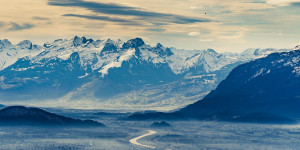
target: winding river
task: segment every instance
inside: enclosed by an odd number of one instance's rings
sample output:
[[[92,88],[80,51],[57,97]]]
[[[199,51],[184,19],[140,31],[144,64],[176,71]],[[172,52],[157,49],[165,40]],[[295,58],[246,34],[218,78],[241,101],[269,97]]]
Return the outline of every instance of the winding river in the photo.
[[[154,146],[145,145],[138,142],[136,141],[143,138],[144,138],[144,137],[152,135],[157,133],[157,132],[152,130],[148,130],[147,129],[148,133],[142,135],[135,138],[130,139],[129,142],[135,145],[143,146],[144,147],[156,149],[155,148]]]

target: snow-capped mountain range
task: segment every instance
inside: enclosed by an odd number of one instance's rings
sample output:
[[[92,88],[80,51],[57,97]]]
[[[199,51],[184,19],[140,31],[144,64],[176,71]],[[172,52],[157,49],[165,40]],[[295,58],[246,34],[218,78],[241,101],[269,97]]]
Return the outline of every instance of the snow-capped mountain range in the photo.
[[[71,39],[59,39],[42,45],[34,45],[30,41],[26,40],[14,45],[6,39],[0,41],[0,100],[4,103],[22,103],[35,105],[62,106],[76,108],[123,109],[173,109],[185,106],[200,99],[217,86],[220,81],[224,79],[233,68],[242,63],[266,56],[274,52],[283,52],[293,50],[291,49],[249,49],[241,53],[218,53],[212,49],[200,50],[181,50],[165,47],[159,43],[155,46],[146,45],[141,38],[130,39],[126,42],[110,40],[95,40],[76,36]]]

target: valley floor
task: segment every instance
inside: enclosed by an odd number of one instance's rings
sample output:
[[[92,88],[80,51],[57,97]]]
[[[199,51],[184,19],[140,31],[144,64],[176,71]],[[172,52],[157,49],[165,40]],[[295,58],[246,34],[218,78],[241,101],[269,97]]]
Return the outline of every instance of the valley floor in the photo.
[[[151,127],[152,121],[126,121],[118,119],[121,115],[97,115],[85,113],[69,113],[69,116],[85,119],[91,119],[98,120],[106,125],[106,128],[61,128],[33,127],[0,127],[0,149],[73,149],[78,150],[85,149],[89,150],[100,149],[126,149],[149,149],[154,146],[157,149],[207,149],[298,149],[300,146],[300,125],[270,125],[248,124],[239,124],[216,122],[188,121],[168,121],[173,127],[159,128]],[[148,130],[156,131],[156,134],[151,135],[138,139],[138,143],[151,147],[144,147],[130,143],[129,140],[148,133]]]

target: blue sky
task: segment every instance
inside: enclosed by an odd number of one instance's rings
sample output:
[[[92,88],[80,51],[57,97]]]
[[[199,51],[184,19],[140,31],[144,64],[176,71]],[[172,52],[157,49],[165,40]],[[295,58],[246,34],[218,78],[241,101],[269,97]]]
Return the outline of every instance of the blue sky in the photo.
[[[190,0],[167,0],[163,1],[159,0],[144,1],[140,0],[116,0],[114,1],[104,0],[11,0],[1,0],[0,13],[0,39],[8,39],[15,43],[27,39],[39,44],[59,38],[71,38],[76,35],[100,39],[107,38],[127,40],[131,38],[140,37],[144,39],[147,43],[152,44],[159,42],[166,46],[187,49],[196,49],[213,48],[220,52],[228,51],[235,52],[239,52],[248,48],[265,48],[269,47],[280,48],[290,48],[300,43],[300,0],[212,0],[208,1]]]

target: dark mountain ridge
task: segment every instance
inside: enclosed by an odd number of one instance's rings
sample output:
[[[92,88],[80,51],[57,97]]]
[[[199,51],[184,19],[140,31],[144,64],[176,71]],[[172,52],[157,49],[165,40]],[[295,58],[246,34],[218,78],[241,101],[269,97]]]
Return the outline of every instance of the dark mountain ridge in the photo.
[[[44,110],[37,108],[28,107],[20,106],[10,106],[0,110],[0,125],[28,125],[49,126],[69,126],[82,127],[86,126],[95,127],[101,127],[105,126],[103,124],[96,121],[90,120],[85,120],[75,119],[63,116],[48,112]]]

